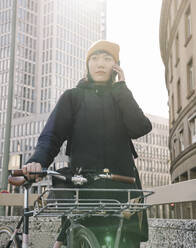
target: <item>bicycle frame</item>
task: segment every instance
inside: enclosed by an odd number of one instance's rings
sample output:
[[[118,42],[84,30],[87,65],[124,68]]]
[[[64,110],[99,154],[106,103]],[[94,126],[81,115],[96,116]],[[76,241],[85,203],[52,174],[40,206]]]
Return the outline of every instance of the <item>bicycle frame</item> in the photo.
[[[123,204],[116,200],[112,199],[96,199],[96,198],[92,200],[88,199],[81,201],[79,195],[80,192],[89,192],[87,191],[96,192],[96,191],[103,192],[108,191],[123,192],[127,191],[127,198],[128,202],[130,202],[131,198],[130,196],[132,191],[141,192],[146,192],[145,198],[151,194],[151,191],[134,190],[110,189],[87,189],[75,188],[70,189],[61,188],[55,189],[51,188],[50,191],[54,190],[71,191],[75,191],[75,198],[69,203],[65,200],[55,199],[55,203],[50,203],[49,199],[47,203],[43,201],[43,197],[49,190],[47,190],[39,196],[38,200],[42,199],[42,204],[46,204],[45,206],[41,206],[40,209],[36,208],[30,212],[28,204],[29,196],[29,191],[30,185],[27,183],[24,187],[24,211],[23,215],[19,221],[12,237],[12,239],[17,235],[20,228],[23,222],[22,241],[22,248],[29,248],[29,219],[31,216],[46,217],[51,216],[55,217],[64,216],[69,216],[71,224],[69,228],[69,244],[73,245],[74,238],[74,234],[73,230],[78,227],[84,227],[77,223],[77,220],[86,217],[90,214],[92,216],[107,216],[106,211],[108,215],[119,216],[119,225],[116,232],[116,237],[114,243],[114,248],[118,248],[119,247],[124,217],[119,214],[123,211],[129,210],[129,209],[135,213],[142,210],[147,208],[149,205],[142,203],[124,203]],[[10,241],[7,248],[11,245]],[[62,201],[58,204],[58,200]]]
[[[48,192],[45,191],[38,200],[42,199],[42,205],[39,200],[39,206],[35,209],[34,216],[40,217],[42,216],[46,217],[53,216],[69,216],[70,222],[71,224],[69,228],[69,238],[68,242],[71,248],[74,240],[74,234],[73,230],[78,227],[87,228],[80,225],[77,221],[82,218],[87,218],[93,216],[103,216],[105,217],[110,216],[114,216],[119,217],[119,224],[117,228],[114,243],[114,248],[118,248],[120,243],[122,228],[124,221],[125,216],[121,213],[124,211],[128,211],[131,215],[142,210],[146,209],[149,205],[139,202],[136,203],[132,202],[131,195],[132,192],[144,193],[144,198],[145,198],[153,193],[151,191],[147,191],[131,189],[100,189],[78,188],[53,188],[49,191],[75,191],[75,198],[68,201],[65,199],[43,199],[44,194]],[[107,191],[112,192],[112,191],[121,193],[126,191],[127,195],[127,202],[122,203],[117,200],[113,199],[104,199],[100,198],[88,199],[81,199],[78,194],[82,192],[87,192],[87,196],[89,191],[94,192],[105,192]]]
[[[24,185],[24,203],[23,214],[20,219],[8,244],[6,247],[7,248],[9,248],[12,242],[12,241],[16,235],[18,235],[19,230],[22,224],[23,224],[22,239],[22,248],[28,248],[29,246],[29,217],[33,216],[33,211],[29,211],[29,207],[28,203],[29,197],[29,190],[30,186],[31,185],[28,184]]]
[[[22,241],[22,248],[28,248],[29,242],[29,220],[30,214],[28,213],[29,209],[28,203],[29,197],[29,187],[31,187],[27,184],[26,186],[25,184],[24,191],[24,214],[23,218],[24,218],[23,222],[23,226]],[[33,216],[33,213],[32,214]]]
[[[19,235],[19,230],[23,222],[22,239],[22,248],[29,248],[29,217],[33,216],[52,217],[59,217],[66,216],[70,219],[71,225],[69,228],[69,239],[70,245],[74,239],[73,234],[74,236],[73,230],[77,227],[84,227],[77,223],[77,220],[81,218],[85,218],[89,216],[115,216],[119,217],[119,225],[117,229],[116,236],[114,244],[114,248],[118,248],[120,241],[121,234],[123,223],[124,218],[126,218],[123,212],[130,211],[130,216],[135,213],[144,210],[150,206],[140,201],[136,202],[132,202],[133,198],[131,192],[137,192],[140,199],[144,199],[153,193],[152,191],[147,191],[135,189],[107,189],[73,188],[64,188],[50,189],[50,191],[54,190],[59,191],[74,191],[76,196],[72,199],[44,199],[44,194],[46,194],[49,190],[44,191],[38,198],[35,203],[38,203],[33,211],[29,211],[29,207],[28,203],[29,197],[29,188],[31,187],[31,183],[27,181],[23,184],[24,190],[24,209],[23,215],[20,219],[14,232],[9,242],[8,243],[7,248],[10,247],[12,241],[16,235]],[[87,191],[95,192],[98,191],[102,193],[108,191],[111,193],[112,191],[117,192],[127,192],[127,201],[121,202],[115,199],[108,198],[102,199],[99,198],[97,199],[93,197],[93,199],[83,198],[79,198],[79,193]],[[77,177],[71,178],[79,182],[79,186],[84,180],[83,177]],[[122,177],[114,175],[114,179],[122,180]],[[49,171],[50,173],[59,175],[59,173]],[[127,179],[125,176],[123,180]]]

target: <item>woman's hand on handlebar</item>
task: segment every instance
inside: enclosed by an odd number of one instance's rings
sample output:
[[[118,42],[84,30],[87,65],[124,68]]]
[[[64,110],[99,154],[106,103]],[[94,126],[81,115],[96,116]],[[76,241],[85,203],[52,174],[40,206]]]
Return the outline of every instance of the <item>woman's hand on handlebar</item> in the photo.
[[[30,172],[40,172],[42,171],[42,167],[40,163],[32,162],[33,163],[29,163],[23,166],[22,169],[24,174],[28,179],[29,180],[35,180],[37,182],[42,180],[41,176],[40,178],[39,175],[30,175]]]

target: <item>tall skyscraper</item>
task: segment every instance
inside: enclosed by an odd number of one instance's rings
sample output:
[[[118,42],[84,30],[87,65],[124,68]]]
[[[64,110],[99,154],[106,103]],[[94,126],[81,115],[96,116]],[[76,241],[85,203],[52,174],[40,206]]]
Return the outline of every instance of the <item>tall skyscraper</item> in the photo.
[[[12,123],[10,151],[10,155],[18,153],[22,154],[22,163],[24,163],[32,153],[36,144],[38,136],[60,95],[67,89],[75,86],[78,80],[84,76],[85,70],[85,55],[88,48],[94,41],[106,38],[106,2],[101,0],[18,0],[16,12],[16,39],[15,48],[16,54],[14,72],[13,116]],[[1,0],[0,3],[0,106],[0,171],[1,173],[4,144],[6,116],[8,88],[11,36],[11,21],[13,14],[12,6],[13,0]],[[64,152],[64,145],[59,155],[56,159],[56,166],[63,166],[67,162]]]

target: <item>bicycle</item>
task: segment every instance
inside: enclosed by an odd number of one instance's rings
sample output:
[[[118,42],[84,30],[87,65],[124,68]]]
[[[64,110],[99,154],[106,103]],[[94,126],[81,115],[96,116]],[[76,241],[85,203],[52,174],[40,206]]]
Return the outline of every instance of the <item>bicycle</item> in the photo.
[[[94,173],[82,175],[80,172],[70,177],[65,176],[56,171],[44,170],[38,173],[30,173],[33,174],[38,174],[43,177],[43,176],[50,175],[64,181],[70,181],[78,188],[63,188],[57,189],[53,188],[45,190],[37,199],[35,202],[33,210],[29,211],[28,203],[29,191],[32,183],[26,179],[21,170],[14,170],[8,180],[11,184],[19,186],[23,185],[24,189],[24,211],[14,231],[11,227],[7,226],[0,227],[0,248],[28,248],[29,246],[28,238],[29,228],[29,217],[67,217],[70,221],[70,225],[67,231],[67,247],[72,248],[100,248],[100,245],[95,234],[88,228],[78,223],[79,220],[95,216],[115,216],[119,218],[119,224],[116,233],[116,237],[114,241],[114,248],[118,248],[119,246],[124,219],[136,213],[146,209],[151,206],[142,202],[147,197],[153,193],[152,191],[148,191],[132,189],[97,189],[81,188],[81,186],[92,180],[104,179],[109,180],[114,180],[122,182],[135,183],[135,178],[111,174],[107,171],[101,174]],[[127,193],[127,202],[120,202],[119,200],[103,198],[85,199],[81,198],[79,194],[86,192],[107,192]],[[56,200],[47,199],[46,195],[52,191],[58,191],[72,191],[74,196],[72,199],[54,199]],[[110,240],[107,240],[104,248],[112,248]],[[132,200],[130,195],[134,192],[140,195]],[[20,233],[20,228],[23,223],[23,231]]]

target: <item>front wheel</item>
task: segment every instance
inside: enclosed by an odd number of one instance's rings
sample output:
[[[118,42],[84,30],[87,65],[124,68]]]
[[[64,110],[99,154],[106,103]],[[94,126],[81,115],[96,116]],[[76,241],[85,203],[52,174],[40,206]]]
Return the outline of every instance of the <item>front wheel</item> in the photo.
[[[80,227],[75,229],[74,231],[73,246],[70,247],[79,248],[100,248],[99,242],[98,241],[93,232],[85,227],[81,226]]]
[[[14,237],[13,242],[12,240],[12,243],[10,239],[13,233],[13,229],[11,227],[7,226],[1,226],[0,229],[0,248],[20,248],[18,237]]]

